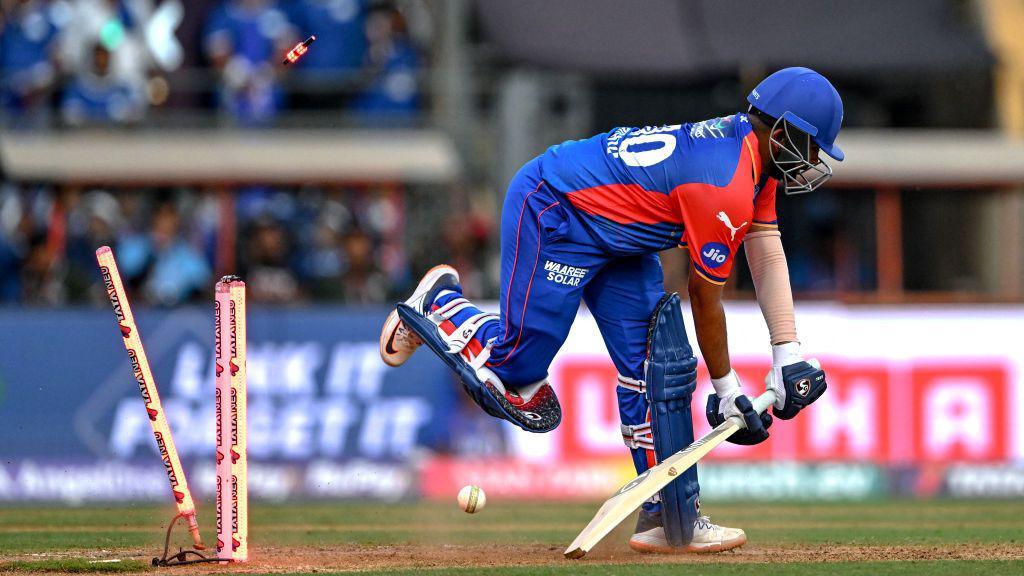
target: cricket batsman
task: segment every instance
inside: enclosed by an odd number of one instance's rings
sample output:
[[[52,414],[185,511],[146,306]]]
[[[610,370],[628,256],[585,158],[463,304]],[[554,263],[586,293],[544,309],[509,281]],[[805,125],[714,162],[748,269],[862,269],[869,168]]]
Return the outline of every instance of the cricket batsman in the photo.
[[[816,360],[804,361],[797,336],[791,288],[775,210],[776,193],[807,193],[826,183],[833,173],[820,152],[840,162],[845,157],[835,142],[843,117],[842,99],[828,80],[813,70],[795,67],[780,70],[764,79],[749,95],[747,111],[696,123],[637,128],[621,127],[590,138],[557,144],[523,166],[509,184],[502,212],[500,314],[485,313],[462,295],[457,270],[443,264],[426,273],[412,296],[388,316],[381,333],[380,352],[385,363],[398,367],[424,342],[459,375],[467,392],[484,410],[532,432],[550,432],[561,420],[561,406],[547,378],[549,365],[566,338],[582,299],[592,312],[619,376],[616,383],[622,435],[639,473],[695,441],[690,406],[696,383],[696,362],[683,325],[679,295],[665,293],[658,252],[677,246],[688,250],[692,266],[687,285],[697,341],[716,391],[707,398],[706,416],[712,427],[737,414],[746,424],[729,441],[753,445],[766,440],[773,416],[756,412],[731,367],[722,292],[743,242],[761,310],[770,334],[773,362],[765,384],[778,395],[772,411],[777,418],[791,419],[826,391],[825,375]],[[639,552],[715,552],[735,548],[747,542],[743,530],[715,525],[699,511],[697,469],[693,466],[643,506],[630,546]]]

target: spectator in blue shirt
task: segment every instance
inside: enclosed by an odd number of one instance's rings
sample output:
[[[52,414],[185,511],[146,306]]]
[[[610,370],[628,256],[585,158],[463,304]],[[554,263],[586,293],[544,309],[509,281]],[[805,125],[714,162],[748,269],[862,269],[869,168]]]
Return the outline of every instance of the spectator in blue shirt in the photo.
[[[283,94],[275,74],[278,59],[290,48],[289,41],[295,37],[290,24],[283,12],[278,9],[276,3],[266,0],[227,0],[214,9],[207,23],[204,35],[204,49],[212,65],[220,71],[222,84],[219,99],[221,108],[229,113],[234,120],[243,125],[255,125],[269,123],[283,107]]]
[[[111,53],[102,43],[96,43],[92,49],[92,68],[77,75],[67,87],[62,98],[61,109],[63,120],[69,125],[77,126],[135,122],[141,119],[144,108],[144,103],[140,94],[126,81],[115,78],[110,72]]]
[[[354,110],[366,117],[378,119],[410,119],[420,107],[420,95],[418,80],[422,65],[420,55],[409,37],[405,20],[401,12],[395,7],[386,5],[373,11],[367,21],[367,36],[369,41],[368,64],[372,80],[369,86],[358,96],[353,105]]]
[[[56,79],[55,40],[58,32],[49,3],[38,0],[15,0],[12,7],[0,14],[0,103],[5,111],[15,117],[15,124],[30,127],[46,123],[47,96]]]
[[[149,234],[135,234],[124,239],[116,249],[121,270],[129,283],[140,288],[148,301],[161,305],[170,306],[187,301],[206,289],[212,273],[209,264],[198,250],[188,244],[180,233],[180,218],[172,203],[163,203],[156,210]]]

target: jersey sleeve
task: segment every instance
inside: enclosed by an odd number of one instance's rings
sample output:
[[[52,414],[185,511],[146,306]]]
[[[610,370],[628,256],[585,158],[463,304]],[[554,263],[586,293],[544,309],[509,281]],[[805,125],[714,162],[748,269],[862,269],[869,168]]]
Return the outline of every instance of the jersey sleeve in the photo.
[[[684,226],[684,231],[681,244],[689,251],[691,263],[696,273],[709,282],[721,285],[725,284],[732,270],[736,254],[745,234],[749,229],[753,214],[750,185],[747,181],[746,186],[734,184],[724,188],[701,184],[690,184],[682,186],[676,191]]]
[[[770,178],[759,193],[755,196],[753,218],[753,223],[762,226],[773,227],[778,228],[776,209],[776,193],[778,182],[777,180]]]

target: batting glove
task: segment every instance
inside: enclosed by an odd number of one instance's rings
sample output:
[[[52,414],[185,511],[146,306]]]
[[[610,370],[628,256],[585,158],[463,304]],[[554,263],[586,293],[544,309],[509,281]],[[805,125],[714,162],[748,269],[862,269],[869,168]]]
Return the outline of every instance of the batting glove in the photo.
[[[773,412],[776,417],[783,419],[791,419],[804,408],[812,403],[825,392],[827,385],[825,374],[817,359],[804,360],[801,354],[799,342],[792,342],[773,346],[773,368],[765,377],[766,389],[776,392],[776,400],[773,406]]]
[[[725,377],[711,380],[716,392],[709,395],[706,407],[706,417],[710,425],[714,428],[721,424],[730,417],[737,416],[744,422],[745,428],[736,432],[729,438],[729,442],[742,445],[751,445],[761,443],[769,437],[768,429],[772,423],[772,416],[766,412],[761,414],[757,413],[748,397],[743,394],[738,376],[734,371],[730,371]]]

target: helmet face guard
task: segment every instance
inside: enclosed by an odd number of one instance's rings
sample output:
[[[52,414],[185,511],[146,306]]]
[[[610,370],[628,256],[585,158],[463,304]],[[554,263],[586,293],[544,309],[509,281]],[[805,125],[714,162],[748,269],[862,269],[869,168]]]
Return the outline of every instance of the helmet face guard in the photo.
[[[811,135],[795,126],[784,117],[775,120],[769,135],[771,159],[778,172],[786,194],[801,194],[813,191],[828,182],[833,174],[831,167],[819,156],[817,162],[812,162],[811,145],[813,140]],[[782,129],[783,139],[776,138],[775,134],[778,129]]]

